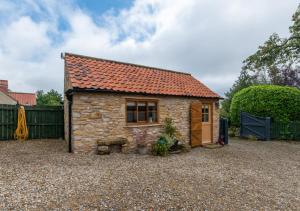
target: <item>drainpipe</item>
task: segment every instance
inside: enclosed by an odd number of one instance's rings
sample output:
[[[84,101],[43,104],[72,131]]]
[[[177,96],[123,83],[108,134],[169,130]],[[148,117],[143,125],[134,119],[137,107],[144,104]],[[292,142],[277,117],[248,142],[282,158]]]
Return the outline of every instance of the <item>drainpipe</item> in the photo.
[[[70,89],[65,92],[68,102],[68,133],[68,149],[69,153],[72,153],[73,149],[72,151],[72,112],[73,96],[73,91],[74,90]],[[61,59],[65,60],[65,53],[61,53]],[[65,63],[65,73],[67,69],[66,65],[66,61]]]
[[[69,122],[68,127],[68,149],[69,153],[72,153],[72,109],[73,97],[71,93],[67,92],[66,95],[67,95],[68,103],[68,124]]]

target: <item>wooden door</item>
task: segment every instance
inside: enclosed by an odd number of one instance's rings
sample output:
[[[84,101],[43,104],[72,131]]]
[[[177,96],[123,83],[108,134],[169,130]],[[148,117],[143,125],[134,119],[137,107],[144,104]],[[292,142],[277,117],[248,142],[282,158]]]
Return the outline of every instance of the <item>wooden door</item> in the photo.
[[[202,144],[205,144],[212,143],[212,109],[212,105],[210,104],[204,104],[203,102],[202,107]]]
[[[191,146],[193,147],[197,146],[201,146],[202,142],[202,103],[200,102],[192,102],[191,105]]]

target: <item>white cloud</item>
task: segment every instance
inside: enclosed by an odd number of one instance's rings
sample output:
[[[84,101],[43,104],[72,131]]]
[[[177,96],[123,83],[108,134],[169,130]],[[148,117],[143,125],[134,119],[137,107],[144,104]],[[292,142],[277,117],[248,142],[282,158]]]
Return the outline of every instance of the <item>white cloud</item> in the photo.
[[[5,28],[4,28],[2,33],[3,37],[1,41],[1,45],[7,55],[9,55],[16,60],[24,60],[33,59],[46,51],[51,48],[50,43],[49,37],[47,36],[48,26],[46,23],[36,23],[32,21],[30,17],[24,16],[19,19],[9,25]]]
[[[0,2],[0,10],[6,16],[0,15],[0,23],[6,23],[0,30],[1,35],[0,44],[0,78],[8,79],[12,89],[19,91],[33,91],[53,88],[62,91],[63,83],[63,62],[60,58],[60,53],[65,51],[112,59],[190,72],[213,89],[221,94],[230,87],[238,74],[242,65],[242,60],[255,51],[259,45],[265,41],[271,33],[277,32],[283,35],[287,35],[292,13],[296,10],[298,3],[292,0],[285,1],[277,0],[255,0],[251,1],[235,0],[224,1],[220,0],[183,0],[136,0],[131,8],[122,10],[115,16],[111,13],[99,14],[98,19],[68,2],[63,3],[51,0],[45,0],[38,4],[36,1],[26,0],[19,6],[8,1]],[[64,31],[59,28],[61,18],[69,26]],[[36,19],[27,14],[35,13]],[[16,10],[15,14],[11,10]]]

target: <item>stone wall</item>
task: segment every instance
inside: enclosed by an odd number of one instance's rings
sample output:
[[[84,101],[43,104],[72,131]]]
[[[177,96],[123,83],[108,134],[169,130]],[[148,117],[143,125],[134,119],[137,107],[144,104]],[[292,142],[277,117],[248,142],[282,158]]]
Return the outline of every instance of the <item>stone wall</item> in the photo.
[[[196,100],[191,98],[177,97],[146,96],[138,95],[130,95],[107,93],[75,93],[73,97],[72,116],[72,134],[73,150],[75,153],[80,152],[88,152],[95,153],[96,151],[97,142],[113,140],[119,137],[126,137],[129,141],[128,147],[123,148],[124,152],[129,152],[134,151],[139,143],[139,140],[145,140],[144,142],[149,146],[161,133],[163,120],[167,117],[171,117],[174,121],[177,128],[182,135],[185,142],[189,144],[190,138],[190,103]],[[126,114],[125,108],[126,98],[158,99],[159,119],[159,123],[150,125],[127,125],[125,120]],[[213,117],[214,125],[214,142],[218,139],[219,112],[214,103],[213,102],[214,113]]]

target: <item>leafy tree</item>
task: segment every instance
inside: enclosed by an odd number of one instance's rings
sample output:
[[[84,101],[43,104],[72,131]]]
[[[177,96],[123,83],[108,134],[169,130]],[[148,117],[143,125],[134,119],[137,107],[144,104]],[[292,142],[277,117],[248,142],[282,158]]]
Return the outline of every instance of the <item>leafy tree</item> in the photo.
[[[300,3],[292,18],[292,26],[289,28],[290,34],[288,38],[280,38],[278,34],[274,33],[262,46],[259,46],[258,51],[254,54],[248,57],[244,62],[240,76],[235,82],[230,90],[225,93],[225,99],[222,103],[221,112],[221,116],[230,117],[229,110],[232,98],[237,92],[252,85],[265,84],[283,85],[292,86],[300,88],[300,68],[299,64],[300,58]]]
[[[254,54],[248,57],[244,62],[243,70],[249,71],[258,76],[260,81],[265,83],[272,84],[295,86],[300,88],[300,70],[299,66],[300,58],[300,3],[298,7],[292,18],[293,25],[289,27],[290,34],[288,38],[282,38],[276,33],[272,34],[266,42],[261,46],[259,46],[258,51]]]
[[[242,89],[259,83],[256,76],[251,76],[247,71],[243,70],[242,70],[239,77],[238,78],[228,92],[225,93],[225,98],[222,103],[221,112],[221,116],[229,118],[231,116],[229,115],[231,102],[234,95],[236,93]]]
[[[270,79],[270,83],[272,84],[279,85],[283,85],[292,86],[300,88],[300,67],[298,67],[292,68],[288,66],[289,67],[284,67],[280,70],[276,68],[270,70],[270,75],[269,73]]]
[[[37,91],[37,105],[55,106],[61,105],[63,104],[62,95],[60,94],[56,91],[52,89],[46,93],[42,90]]]

